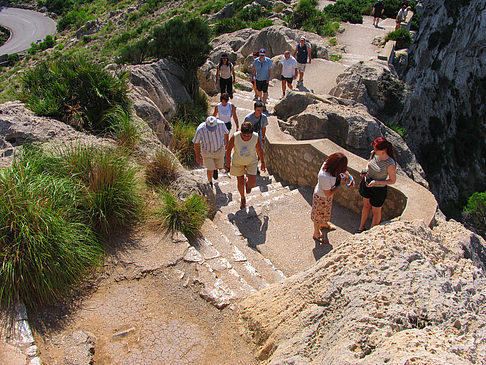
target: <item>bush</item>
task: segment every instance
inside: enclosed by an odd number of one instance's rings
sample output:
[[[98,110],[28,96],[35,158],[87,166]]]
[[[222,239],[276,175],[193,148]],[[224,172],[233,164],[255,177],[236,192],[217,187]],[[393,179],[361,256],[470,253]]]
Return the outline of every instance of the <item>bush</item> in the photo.
[[[226,18],[222,19],[215,23],[212,29],[214,36],[218,36],[222,34],[235,32],[235,31],[246,28],[248,26],[247,23],[239,18],[234,17],[232,18]]]
[[[266,9],[259,5],[252,5],[254,6],[250,6],[243,9],[238,13],[238,17],[244,21],[250,22],[257,21],[261,18],[263,17],[267,17],[270,13],[270,11],[266,10]]]
[[[174,120],[182,120],[186,122],[197,126],[206,119],[209,105],[207,97],[204,92],[199,90],[196,94],[193,102],[183,103],[177,105],[177,111]]]
[[[316,8],[317,1],[313,0],[300,0],[294,11],[289,17],[289,25],[291,28],[295,28],[317,33],[322,36],[334,36],[336,31],[335,27],[328,16],[326,16],[324,12],[320,11]]]
[[[473,228],[476,231],[484,237],[486,237],[486,191],[484,192],[477,192],[468,198],[467,204],[464,208],[464,214],[466,223],[469,223]]]
[[[101,147],[77,145],[59,152],[46,159],[44,169],[52,175],[63,178],[72,178],[79,182],[84,188],[84,192],[81,203],[85,218],[96,231],[102,233],[109,233],[118,228],[126,228],[132,223],[139,219],[141,212],[141,203],[136,176],[136,169],[130,166],[128,158],[116,150]]]
[[[260,30],[267,27],[272,26],[273,24],[272,20],[267,18],[261,18],[257,21],[253,22],[250,23],[250,27],[256,30]]]
[[[14,161],[11,167],[0,171],[0,261],[0,303],[6,307],[11,307],[14,302],[22,299],[29,308],[58,299],[67,293],[70,289],[91,266],[99,262],[102,251],[90,226],[83,221],[83,213],[79,208],[78,200],[83,191],[82,186],[71,179],[50,175],[43,172],[39,164],[41,160],[38,153],[27,153]]]
[[[138,141],[140,140],[141,134],[139,125],[134,121],[131,114],[119,106],[117,105],[104,116],[103,121],[105,125],[110,125],[110,129],[116,138],[118,143],[122,148],[130,150],[134,148]]]
[[[184,201],[179,200],[176,196],[167,191],[160,192],[163,204],[159,210],[155,214],[157,218],[161,220],[161,224],[171,231],[179,231],[189,237],[193,236],[198,232],[207,216],[209,210],[206,202],[203,198],[195,194]]]
[[[325,14],[333,18],[346,22],[363,24],[362,10],[358,2],[353,1],[349,0],[339,0],[335,3],[327,6],[324,9]]]
[[[396,41],[396,49],[400,49],[407,48],[411,45],[412,41],[412,37],[409,31],[405,29],[400,29],[387,33],[389,34],[385,37],[385,41],[393,40]]]
[[[91,17],[83,10],[76,11],[74,10],[65,14],[59,21],[57,25],[57,30],[60,32],[67,29],[77,29],[84,25]]]
[[[145,172],[146,180],[147,184],[154,186],[167,186],[171,184],[178,176],[178,166],[177,162],[170,152],[165,149],[159,149],[155,154],[150,160],[148,164]]]
[[[120,51],[120,55],[116,62],[121,62],[133,64],[140,64],[145,62],[149,58],[150,54],[149,46],[149,42],[148,38],[143,38],[135,43],[124,47]]]
[[[54,47],[56,45],[56,41],[54,37],[51,35],[47,35],[43,41],[37,44],[35,43],[31,43],[31,47],[28,51],[28,53],[33,54],[34,54],[38,51],[43,51],[50,48]]]
[[[195,134],[196,130],[196,126],[193,125],[181,120],[174,120],[173,129],[173,137],[169,145],[170,150],[175,154],[178,159],[184,166],[189,167],[193,167],[196,161],[194,147],[192,140]]]
[[[107,130],[110,126],[104,122],[103,116],[116,105],[120,105],[125,111],[129,110],[131,102],[128,96],[127,73],[113,75],[97,63],[89,61],[83,57],[77,56],[72,58],[62,58],[57,60],[40,62],[35,68],[25,71],[21,78],[20,89],[17,94],[20,99],[36,114],[56,118],[76,127],[98,132]]]

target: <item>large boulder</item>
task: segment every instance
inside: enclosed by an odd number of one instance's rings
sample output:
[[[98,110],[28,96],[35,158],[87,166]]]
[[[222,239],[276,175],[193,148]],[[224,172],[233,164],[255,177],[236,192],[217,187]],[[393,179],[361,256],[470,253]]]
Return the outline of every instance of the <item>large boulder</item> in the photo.
[[[338,76],[336,80],[337,84],[330,92],[331,95],[356,101],[367,106],[369,113],[383,120],[391,118],[402,110],[406,94],[405,85],[390,69],[388,64],[378,61],[361,61],[350,67],[343,73]]]
[[[266,50],[268,57],[273,57],[276,55],[282,54],[287,50],[293,52],[298,43],[301,36],[305,36],[307,40],[312,46],[312,52],[315,57],[329,59],[327,48],[328,46],[325,39],[314,33],[291,29],[281,25],[275,25],[263,29],[257,33],[253,34],[239,50],[242,56],[245,57],[262,48]]]
[[[213,20],[218,20],[226,18],[230,18],[234,16],[235,14],[235,12],[233,6],[233,2],[226,4],[221,10],[214,14],[210,16],[210,19]]]
[[[211,60],[207,60],[203,66],[198,69],[197,74],[198,79],[200,88],[204,90],[209,96],[213,96],[217,94],[218,90],[216,84],[216,66]]]
[[[236,63],[241,56],[239,52],[240,48],[245,44],[250,37],[259,32],[251,28],[246,28],[231,33],[227,33],[219,36],[213,39],[210,43],[213,48],[211,53],[208,58],[216,64],[219,64],[220,58],[223,53],[227,53],[231,62]]]
[[[177,104],[190,102],[191,98],[184,86],[183,81],[185,73],[181,66],[169,59],[160,59],[159,61],[149,64],[128,66],[132,91],[130,95],[134,103],[136,114],[148,124],[164,144],[168,144],[171,138],[171,127],[168,121],[175,115],[177,108]]]
[[[486,291],[486,242],[455,222],[443,222],[432,230],[421,221],[405,222],[400,221],[378,226],[363,234],[353,236],[336,246],[312,268],[276,283],[244,300],[238,309],[246,332],[257,345],[257,358],[267,364],[315,364],[342,365],[407,364],[411,363],[430,364],[480,364],[486,357],[486,314],[484,310]]]
[[[369,114],[365,106],[353,101],[326,96],[316,96],[309,93],[294,92],[290,93],[275,106],[275,113],[279,116],[289,115],[293,111],[303,110],[285,120],[279,120],[280,127],[295,138],[301,140],[327,138],[349,151],[362,157],[368,159],[372,149],[371,144],[377,137],[385,137],[393,144],[397,157],[398,163],[405,173],[414,180],[424,186],[428,186],[423,176],[423,171],[415,156],[410,150],[405,142],[398,133],[387,127],[376,118]]]

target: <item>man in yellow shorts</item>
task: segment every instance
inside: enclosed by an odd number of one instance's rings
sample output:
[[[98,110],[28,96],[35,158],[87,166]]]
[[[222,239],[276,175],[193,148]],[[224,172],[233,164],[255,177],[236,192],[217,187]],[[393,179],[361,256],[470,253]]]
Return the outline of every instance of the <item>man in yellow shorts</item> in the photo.
[[[230,170],[230,174],[237,177],[237,182],[238,190],[241,196],[240,210],[246,208],[246,202],[245,191],[248,195],[256,184],[258,156],[261,162],[261,171],[266,172],[262,147],[259,141],[258,134],[253,132],[253,126],[251,122],[245,122],[241,125],[241,129],[232,136],[229,141],[226,150],[226,169]],[[231,157],[231,151],[234,149],[233,155]],[[230,160],[231,162],[231,170],[230,167]]]

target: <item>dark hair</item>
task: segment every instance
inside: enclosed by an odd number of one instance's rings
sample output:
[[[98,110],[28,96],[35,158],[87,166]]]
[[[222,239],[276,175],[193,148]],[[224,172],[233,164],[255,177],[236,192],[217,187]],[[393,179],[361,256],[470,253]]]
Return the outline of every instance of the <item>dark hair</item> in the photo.
[[[243,122],[240,129],[242,134],[249,134],[253,133],[254,127],[253,129],[253,124],[250,122]]]
[[[380,137],[375,139],[372,143],[372,147],[377,149],[378,150],[386,150],[387,154],[395,161],[397,161],[396,158],[394,151],[393,145],[383,137]]]
[[[258,57],[259,56],[259,52],[257,51],[258,52],[253,52],[253,57]]]
[[[262,101],[261,100],[257,100],[254,104],[254,109],[261,107],[264,107],[264,105]]]
[[[224,100],[228,102],[229,100],[229,95],[226,91],[225,93],[222,93],[220,97],[220,101],[223,101]]]
[[[220,68],[223,64],[223,59],[227,59],[228,61],[227,60],[227,64],[231,69],[233,66],[231,62],[230,62],[228,54],[225,53],[221,55],[219,66]]]
[[[339,176],[339,174],[346,172],[348,159],[347,158],[344,154],[340,153],[334,153],[329,156],[326,161],[323,168],[332,176],[335,177]]]

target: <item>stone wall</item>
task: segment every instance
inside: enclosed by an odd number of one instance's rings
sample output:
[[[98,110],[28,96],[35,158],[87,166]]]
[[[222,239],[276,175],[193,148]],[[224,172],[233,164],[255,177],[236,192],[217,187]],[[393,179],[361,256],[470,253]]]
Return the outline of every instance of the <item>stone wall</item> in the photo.
[[[276,174],[285,181],[302,186],[315,186],[319,169],[330,154],[340,152],[346,155],[348,159],[348,169],[356,183],[355,188],[343,187],[337,192],[334,199],[340,204],[356,212],[361,212],[362,206],[362,200],[358,190],[358,186],[361,179],[359,173],[366,165],[367,161],[349,152],[327,139],[300,141],[278,141],[267,134],[265,144],[265,161],[272,174]],[[399,217],[403,220],[423,219],[426,224],[432,224],[437,207],[437,203],[433,195],[426,189],[407,177],[397,175],[397,182],[393,185],[388,187],[388,197],[383,207],[383,220],[389,220]]]

